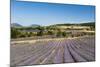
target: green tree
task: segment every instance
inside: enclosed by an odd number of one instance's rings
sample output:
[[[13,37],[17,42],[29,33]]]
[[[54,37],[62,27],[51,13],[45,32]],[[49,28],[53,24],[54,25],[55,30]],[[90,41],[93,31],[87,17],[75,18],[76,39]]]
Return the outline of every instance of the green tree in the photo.
[[[20,34],[20,30],[19,32],[16,28],[11,28],[11,38],[18,38],[21,33]]]
[[[48,31],[47,34],[49,35],[53,35],[54,33],[52,31]]]
[[[57,35],[57,37],[61,37],[62,35],[62,33],[60,29],[57,29],[56,37]]]
[[[65,37],[66,37],[66,32],[62,32],[62,36]]]
[[[42,36],[43,34],[43,30],[39,30],[41,31],[37,33],[37,36]]]

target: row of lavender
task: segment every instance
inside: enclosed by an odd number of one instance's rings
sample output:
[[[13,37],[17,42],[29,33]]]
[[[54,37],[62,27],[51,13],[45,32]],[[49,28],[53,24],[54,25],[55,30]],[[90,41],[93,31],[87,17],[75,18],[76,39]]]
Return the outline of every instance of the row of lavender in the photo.
[[[15,43],[11,44],[11,64],[12,66],[25,65],[43,64],[47,64],[62,63],[66,63],[81,62],[94,61],[95,59],[95,38],[93,37],[78,37],[80,38],[75,38],[65,39],[67,38],[55,40],[42,41],[38,41],[34,43],[17,43],[19,44]]]

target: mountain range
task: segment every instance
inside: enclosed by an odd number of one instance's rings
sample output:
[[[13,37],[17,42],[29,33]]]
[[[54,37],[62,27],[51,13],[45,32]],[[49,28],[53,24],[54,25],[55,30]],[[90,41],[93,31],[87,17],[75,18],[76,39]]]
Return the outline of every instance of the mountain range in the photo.
[[[32,24],[29,26],[24,26],[20,24],[16,23],[11,23],[11,27],[38,27],[41,26],[36,24]]]
[[[89,23],[85,23],[73,24],[67,23],[63,24],[59,24],[49,25],[52,26],[69,26],[74,25],[87,26],[94,26],[95,28],[95,22],[87,22]],[[26,27],[24,26],[23,25],[16,23],[11,23],[11,27]],[[28,26],[27,27],[40,27],[40,25],[36,24],[32,24]]]

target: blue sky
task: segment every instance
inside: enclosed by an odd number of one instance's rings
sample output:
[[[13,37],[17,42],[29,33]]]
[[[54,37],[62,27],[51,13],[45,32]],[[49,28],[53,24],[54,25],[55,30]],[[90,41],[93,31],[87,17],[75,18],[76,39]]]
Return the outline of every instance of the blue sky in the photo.
[[[63,23],[77,23],[88,22],[95,21],[95,7],[93,6],[87,6],[77,5],[61,4],[46,3],[36,2],[24,2],[11,0],[11,23],[18,23],[25,26],[33,24],[46,25],[58,24]]]

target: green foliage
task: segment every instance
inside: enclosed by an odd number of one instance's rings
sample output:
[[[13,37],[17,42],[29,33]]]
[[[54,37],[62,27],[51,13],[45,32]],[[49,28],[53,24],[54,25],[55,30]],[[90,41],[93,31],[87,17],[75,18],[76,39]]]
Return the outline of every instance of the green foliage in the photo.
[[[18,38],[21,32],[14,28],[11,28],[11,38]]]
[[[66,37],[66,32],[62,32],[62,36],[65,37]]]
[[[95,23],[94,22],[91,23],[91,22],[90,23],[81,23],[81,24],[55,24],[55,25],[50,25],[50,26],[36,26],[34,27],[34,26],[31,26],[31,27],[13,27],[11,28],[11,38],[20,38],[20,37],[33,37],[34,36],[54,35],[55,36],[56,35],[56,37],[69,37],[69,36],[74,37],[74,35],[73,36],[71,32],[68,32],[69,33],[65,32],[66,30],[72,30],[72,29],[74,25],[77,26],[78,25],[78,26],[87,26],[90,27],[90,29],[87,29],[87,32],[89,30],[91,31],[92,30],[92,31],[95,31]],[[62,28],[60,29],[60,27],[57,26],[72,26],[72,28],[67,28],[67,29],[64,29],[62,30]],[[38,30],[34,32],[34,31],[27,31],[27,30]],[[86,33],[83,33],[82,35],[86,35]],[[79,29],[74,29],[74,30],[79,30]],[[81,30],[81,29],[80,29]],[[25,30],[25,31],[24,31]],[[76,35],[75,36],[76,36]],[[78,35],[77,35],[78,36]]]
[[[58,29],[57,32],[56,36],[59,37],[61,37],[62,33],[60,29]]]
[[[53,31],[48,31],[47,34],[49,35],[53,35],[54,34]]]
[[[36,28],[39,30],[41,31],[39,32],[37,32],[37,36],[42,36],[43,35],[44,27],[39,26],[39,27]]]
[[[43,34],[43,30],[39,30],[41,31],[37,33],[37,36],[42,36]]]
[[[26,37],[26,35],[24,34],[20,34],[19,38],[20,37]]]

